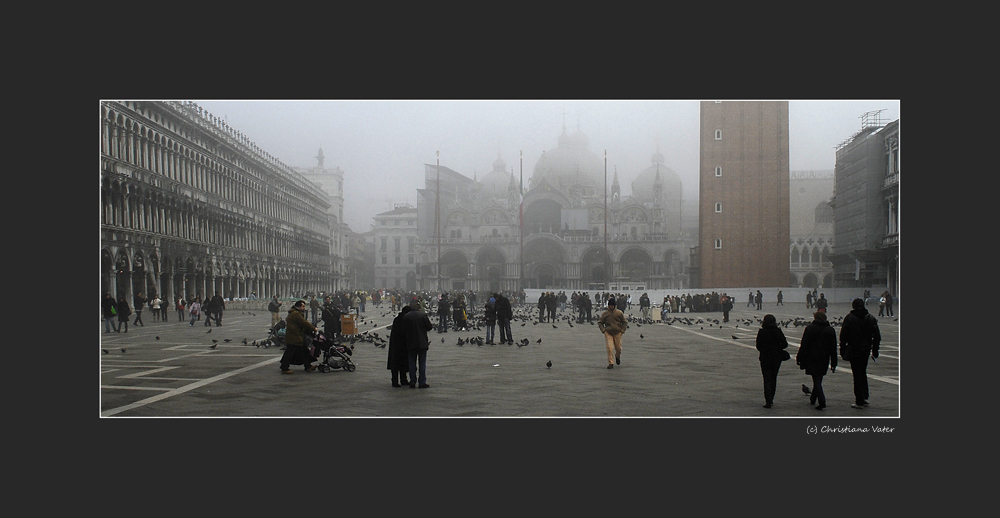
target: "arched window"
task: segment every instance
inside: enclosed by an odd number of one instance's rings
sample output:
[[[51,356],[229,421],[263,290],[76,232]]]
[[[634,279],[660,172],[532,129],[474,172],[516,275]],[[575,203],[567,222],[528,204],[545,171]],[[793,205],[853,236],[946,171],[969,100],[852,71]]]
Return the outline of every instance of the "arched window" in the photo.
[[[722,203],[720,202],[716,202],[715,205],[715,213],[722,213]]]
[[[714,248],[717,250],[721,250],[722,248],[722,239],[720,238],[716,238]]]
[[[718,130],[715,130],[715,140],[722,140],[722,132],[720,129],[716,129]]]
[[[722,168],[721,166],[717,166],[715,169],[715,176],[718,177],[722,177]]]

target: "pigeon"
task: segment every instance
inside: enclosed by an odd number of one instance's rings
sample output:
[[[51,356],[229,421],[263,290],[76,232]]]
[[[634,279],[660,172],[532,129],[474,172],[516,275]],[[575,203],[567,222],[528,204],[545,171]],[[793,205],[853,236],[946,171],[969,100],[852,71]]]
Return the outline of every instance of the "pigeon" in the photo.
[[[212,331],[212,330],[210,327],[208,331],[207,332],[207,333],[211,333]]]
[[[109,354],[109,351],[106,349],[102,349],[103,353],[105,354]]]
[[[640,339],[644,339],[644,338],[643,334],[640,334]]]
[[[553,324],[552,327],[555,329],[557,329],[557,326]]]
[[[155,337],[156,340],[160,340],[160,337],[158,336]]]
[[[551,368],[552,364],[551,360],[548,360],[546,364],[547,368]]]
[[[804,394],[811,394],[811,391],[809,387],[808,387],[804,384],[803,383],[801,387]]]
[[[217,343],[216,343],[211,346],[210,345],[210,349],[215,349],[217,347]]]
[[[735,335],[731,335],[733,340],[740,339]]]
[[[542,339],[540,338],[535,342],[537,343],[541,343],[542,341]]]
[[[121,348],[121,352],[124,353],[126,352],[126,349],[125,348]]]
[[[212,339],[213,344],[217,344],[218,340],[214,339]]]
[[[231,339],[226,338],[228,339],[224,339],[224,343],[225,342],[227,343],[231,341]]]
[[[247,345],[247,340],[245,337],[242,342],[245,345]]]

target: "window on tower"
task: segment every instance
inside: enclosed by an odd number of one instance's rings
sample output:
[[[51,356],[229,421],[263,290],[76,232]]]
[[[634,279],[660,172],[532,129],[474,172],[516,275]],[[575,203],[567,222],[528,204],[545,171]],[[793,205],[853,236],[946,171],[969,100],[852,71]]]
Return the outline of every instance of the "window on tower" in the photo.
[[[722,239],[720,238],[716,238],[714,248],[717,250],[721,250],[722,248]]]

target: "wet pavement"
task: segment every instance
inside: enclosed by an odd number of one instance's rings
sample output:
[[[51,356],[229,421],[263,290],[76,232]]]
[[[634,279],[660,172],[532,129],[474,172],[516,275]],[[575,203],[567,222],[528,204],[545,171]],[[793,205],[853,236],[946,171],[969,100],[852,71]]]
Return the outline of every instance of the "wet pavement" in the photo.
[[[429,389],[392,388],[386,364],[387,351],[365,338],[387,338],[392,317],[386,305],[362,313],[353,355],[356,371],[305,372],[297,365],[292,376],[279,373],[280,349],[255,346],[265,339],[271,316],[265,311],[227,310],[221,327],[179,322],[175,313],[168,322],[155,322],[147,311],[143,313],[144,327],[129,326],[128,333],[104,333],[103,321],[99,327],[100,405],[101,417],[641,417],[645,418],[900,417],[899,321],[895,318],[879,318],[882,342],[877,363],[869,362],[870,407],[854,410],[851,367],[846,361],[823,379],[828,408],[817,412],[801,389],[812,381],[795,365],[794,358],[804,326],[795,326],[795,319],[811,319],[812,310],[799,303],[765,307],[761,311],[736,305],[727,324],[721,324],[722,313],[668,314],[673,323],[633,323],[624,337],[621,364],[608,370],[603,338],[595,323],[578,324],[563,318],[554,323],[538,323],[533,305],[522,306],[512,325],[515,345],[481,345],[458,342],[485,336],[485,329],[432,333],[427,368]],[[773,408],[763,408],[763,385],[754,342],[760,319],[769,312],[790,325],[783,327],[793,359],[782,364]],[[849,304],[832,304],[828,314],[835,323],[850,311]],[[637,305],[626,314],[639,317]],[[516,344],[526,338],[529,345]]]

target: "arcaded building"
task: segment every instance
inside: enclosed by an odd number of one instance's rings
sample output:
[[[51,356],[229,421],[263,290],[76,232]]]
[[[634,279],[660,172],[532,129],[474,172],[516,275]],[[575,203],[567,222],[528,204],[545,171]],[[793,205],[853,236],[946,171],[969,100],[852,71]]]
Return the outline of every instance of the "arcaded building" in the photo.
[[[700,108],[699,230],[695,288],[720,288],[742,286],[788,286],[790,281],[789,262],[789,134],[787,101],[702,101]]]
[[[689,287],[687,272],[689,252],[694,243],[682,230],[682,187],[679,175],[667,166],[666,157],[652,149],[650,166],[637,174],[630,196],[624,197],[616,173],[607,171],[606,159],[590,150],[587,137],[580,131],[571,134],[564,128],[556,147],[543,152],[525,178],[520,159],[516,169],[498,156],[491,171],[480,179],[468,177],[439,164],[425,164],[425,188],[418,190],[417,288],[433,290],[510,290],[542,288],[569,290],[615,289],[616,285],[652,289]]]
[[[791,171],[790,176],[790,243],[789,256],[792,287],[830,288],[834,286],[833,278],[834,270],[830,257],[834,248],[834,210],[832,204],[834,192],[834,170],[811,170],[809,171]]]
[[[327,217],[330,201],[321,188],[265,152],[234,128],[189,102],[131,101],[104,101],[100,102],[101,290],[128,299],[137,292],[165,299],[222,296],[227,298],[284,296],[331,288],[331,232]]]

